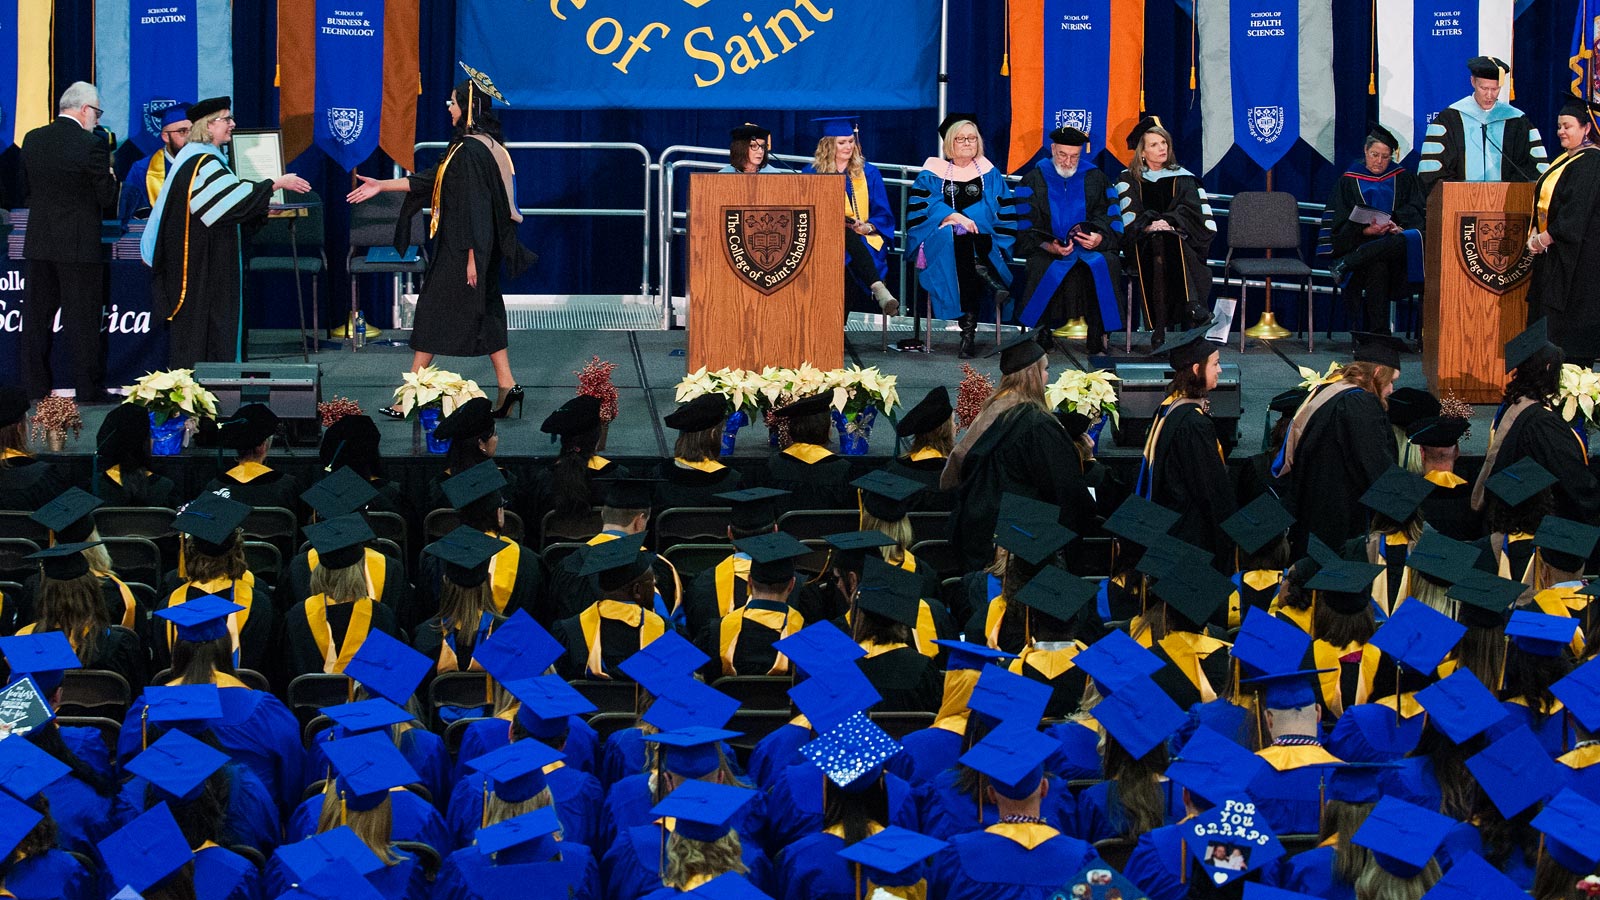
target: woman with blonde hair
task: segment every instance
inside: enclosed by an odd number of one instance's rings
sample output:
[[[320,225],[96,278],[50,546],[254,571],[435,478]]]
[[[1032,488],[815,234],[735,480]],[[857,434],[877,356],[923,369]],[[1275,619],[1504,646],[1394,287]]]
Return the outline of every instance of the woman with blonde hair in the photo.
[[[751,873],[743,858],[744,846],[740,834],[730,822],[757,794],[752,790],[702,782],[692,782],[679,788],[650,811],[653,816],[673,817],[674,825],[666,834],[660,876],[662,888],[644,895],[647,900],[668,900],[691,892],[710,881],[729,873],[745,876]]]
[[[1177,163],[1172,137],[1157,117],[1146,116],[1134,127],[1127,140],[1134,157],[1115,183],[1124,230],[1126,250],[1137,273],[1147,323],[1152,327],[1151,351],[1162,347],[1169,322],[1185,329],[1208,322],[1211,316],[1209,301],[1212,278],[1205,257],[1216,231],[1208,196],[1199,179]]]
[[[824,127],[812,162],[803,168],[802,174],[841,174],[845,176],[845,200],[844,218],[848,275],[862,287],[869,291],[884,315],[895,315],[899,309],[899,302],[883,282],[888,275],[887,256],[895,235],[895,222],[882,177],[876,167],[864,160],[855,116],[813,119]]]
[[[244,539],[241,527],[252,508],[243,503],[206,492],[185,507],[173,523],[180,536],[180,568],[166,583],[178,582],[164,597],[158,597],[156,609],[171,609],[212,594],[242,607],[229,620],[231,668],[244,668],[275,675],[277,666],[276,630],[279,619],[271,586],[250,572],[244,555]],[[155,628],[152,639],[152,654],[157,668],[172,666],[179,637],[176,627]]]
[[[375,537],[368,524],[356,513],[304,527],[304,531],[319,555],[319,567],[311,574],[311,597],[286,611],[284,625],[284,675],[288,679],[307,673],[341,673],[374,628],[393,637],[397,631],[395,612],[374,599],[364,563],[365,543]]]
[[[131,685],[142,685],[144,681],[143,651],[137,634],[112,621],[107,614],[108,594],[114,594],[109,585],[92,571],[85,551],[92,548],[88,543],[63,544],[29,555],[27,559],[36,560],[40,567],[33,599],[33,621],[18,630],[18,636],[59,630],[64,633],[86,668],[111,671],[121,675]]]

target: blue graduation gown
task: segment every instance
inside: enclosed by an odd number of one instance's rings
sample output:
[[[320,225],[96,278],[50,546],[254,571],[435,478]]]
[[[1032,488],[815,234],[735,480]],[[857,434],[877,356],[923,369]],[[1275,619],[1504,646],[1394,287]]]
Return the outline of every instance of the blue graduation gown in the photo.
[[[390,791],[392,816],[391,839],[395,841],[415,841],[427,844],[443,853],[450,846],[449,833],[439,812],[429,803],[410,791]],[[307,799],[295,810],[287,824],[286,832],[288,843],[294,843],[316,834],[318,822],[323,806],[324,794],[317,794]]]
[[[71,752],[97,773],[108,778],[114,777],[111,755],[100,729],[91,727],[75,727],[70,726],[57,728],[64,743]]]
[[[935,316],[948,319],[957,318],[961,313],[960,295],[954,255],[954,227],[939,227],[945,217],[956,211],[945,194],[942,171],[924,168],[916,177],[911,190],[912,202],[908,207],[906,255],[914,260],[921,252],[928,266],[919,274],[919,282],[929,293]],[[1014,194],[998,170],[991,166],[980,176],[983,192],[982,200],[960,211],[978,226],[980,232],[992,237],[992,252],[982,261],[998,277],[1009,281],[1008,263],[1019,226],[1027,227],[1011,209]]]
[[[1353,884],[1341,882],[1335,878],[1332,868],[1337,850],[1332,846],[1319,846],[1281,860],[1263,876],[1263,882],[1276,887],[1305,894],[1325,900],[1356,900]]]
[[[846,179],[847,200],[854,200],[856,210],[861,218],[865,218],[876,230],[876,235],[882,238],[881,246],[875,248],[870,240],[862,241],[870,254],[880,281],[888,277],[887,259],[889,250],[892,246],[896,228],[894,213],[889,204],[886,188],[880,171],[869,162],[863,162],[863,174],[867,188],[867,198],[857,198],[850,196],[853,192],[850,180]],[[808,164],[801,169],[801,174],[817,174],[813,164]],[[861,285],[864,290],[869,285]]]
[[[50,849],[44,853],[19,860],[5,875],[5,887],[19,900],[97,900],[95,882],[83,865],[74,857],[59,849]]]
[[[776,774],[802,758],[798,749],[812,738],[811,731],[792,722],[778,728],[759,741],[750,754],[748,762],[748,777],[760,789],[767,790]]]
[[[651,824],[627,828],[618,840],[608,846],[602,858],[601,868],[606,900],[636,900],[663,887],[659,869],[663,835],[659,825]],[[755,841],[743,840],[741,832],[741,857],[749,872],[745,877],[752,885],[771,895],[772,866]]]
[[[1096,857],[1093,847],[1084,841],[1061,834],[1052,836],[1030,849],[1007,834],[1034,834],[1049,830],[1037,825],[997,825],[985,830],[958,835],[934,859],[929,896],[931,900],[1029,900],[1048,897],[1061,888],[1066,880]]]
[[[824,828],[823,782],[826,777],[818,767],[807,761],[789,767],[771,787],[767,800],[765,847],[773,854],[807,835],[820,831]],[[892,774],[885,774],[890,824],[915,831],[918,827],[919,817],[915,792],[906,781]]]
[[[634,727],[616,731],[606,739],[601,754],[599,773],[603,785],[607,788],[626,778],[645,771],[647,755],[642,729]]]
[[[450,778],[452,766],[441,736],[414,726],[402,733],[398,745],[401,754],[420,777],[420,784],[428,790],[435,806],[443,810],[449,796],[449,790],[454,781]],[[348,736],[342,727],[336,726],[322,731],[308,752],[305,776],[308,784],[323,779],[327,775],[328,764],[322,747],[325,743]]]
[[[243,845],[252,847],[269,856],[280,843],[279,817],[275,802],[259,779],[249,768],[230,762],[224,769],[230,776],[229,801],[223,822],[223,833],[217,841],[226,846]],[[124,783],[114,802],[113,815],[118,828],[126,825],[148,808],[146,804],[148,782],[140,776],[134,776]]]
[[[601,890],[598,865],[592,852],[582,845],[562,842],[562,860],[558,863],[524,863],[498,866],[486,855],[479,852],[476,847],[467,847],[450,854],[441,867],[433,886],[433,900],[502,900],[502,896],[491,896],[474,889],[475,879],[488,869],[499,869],[498,877],[508,883],[518,883],[529,886],[531,895],[536,884],[538,896],[557,897],[569,900],[600,900]]]
[[[980,824],[976,805],[970,795],[956,788],[957,769],[949,769],[919,789],[922,833],[946,840],[958,834],[977,831],[998,822],[997,808],[985,802]],[[1065,832],[1073,826],[1075,803],[1066,783],[1048,775],[1049,791],[1043,802],[1041,814],[1052,828]]]
[[[68,773],[46,787],[40,792],[48,799],[51,815],[57,826],[57,847],[62,850],[87,854],[92,859],[98,859],[97,844],[117,828],[112,816],[114,798],[100,796],[85,782],[72,773]]]
[[[843,838],[826,832],[817,832],[805,836],[786,847],[778,858],[777,867],[778,894],[775,900],[855,900],[855,874],[853,865],[837,854],[845,846]]]
[[[510,743],[510,722],[496,718],[486,718],[472,723],[466,727],[458,753],[452,781],[458,781],[471,772],[466,763]],[[594,772],[599,742],[597,733],[579,716],[571,716],[568,720],[569,728],[567,738],[562,750],[566,764],[586,772]]]
[[[1074,835],[1092,842],[1122,835],[1127,829],[1121,804],[1113,796],[1114,782],[1102,781],[1085,789],[1077,795]],[[1186,814],[1181,788],[1168,780],[1161,784],[1166,802],[1164,824],[1170,825],[1182,820]]]
[[[1340,761],[1319,746],[1270,746],[1257,753],[1272,766],[1252,787],[1252,794],[1260,811],[1275,834],[1318,834],[1320,823],[1320,807],[1328,777]]]
[[[1043,733],[1060,742],[1061,748],[1046,759],[1046,769],[1065,780],[1086,779],[1098,779],[1103,777],[1102,761],[1098,749],[1099,731],[1090,724],[1078,721],[1066,721],[1046,727]]]
[[[601,808],[599,835],[594,846],[610,847],[620,835],[633,827],[653,822],[654,818],[649,812],[656,804],[650,788],[650,774],[646,773],[623,779],[611,788]],[[732,824],[745,843],[761,847],[766,817],[766,794],[759,794],[743,808]]]
[[[430,900],[431,889],[427,882],[422,868],[415,858],[391,846],[390,853],[399,858],[397,862],[368,874],[365,878],[378,894],[387,900]],[[290,886],[298,880],[276,852],[263,872],[264,897],[278,897],[289,890]]]
[[[931,781],[940,773],[954,765],[963,752],[964,734],[937,727],[928,727],[909,734],[901,742],[904,754],[911,758],[910,774],[907,780],[916,785],[921,785]]]
[[[1184,880],[1191,858],[1183,840],[1182,825],[1171,825],[1148,832],[1140,836],[1122,871],[1125,876],[1148,894],[1149,900],[1188,900],[1188,887]]]
[[[1484,856],[1484,848],[1479,830],[1473,825],[1466,823],[1457,823],[1447,835],[1435,853],[1435,857],[1443,871],[1448,871],[1456,860],[1470,853]],[[1523,890],[1531,890],[1534,872],[1533,867],[1525,856],[1520,846],[1514,845],[1507,858],[1499,863],[1486,859]]]
[[[213,846],[200,849],[194,856],[194,883],[198,900],[261,900],[261,873],[251,861],[223,847]]]
[[[547,774],[546,778],[563,830],[563,842],[595,847],[599,828],[601,804],[605,792],[594,776],[569,766],[563,766]],[[457,783],[451,794],[445,821],[451,838],[449,843],[439,849],[468,847],[473,844],[476,831],[481,827],[483,812],[483,775],[471,775]]]

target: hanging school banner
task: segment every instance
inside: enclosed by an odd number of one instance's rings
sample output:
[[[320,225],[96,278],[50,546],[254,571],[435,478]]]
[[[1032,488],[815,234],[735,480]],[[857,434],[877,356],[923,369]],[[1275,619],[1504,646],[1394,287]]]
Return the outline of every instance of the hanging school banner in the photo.
[[[1487,55],[1511,62],[1514,0],[1376,0],[1379,115],[1380,124],[1392,131],[1402,146],[1395,156],[1397,162],[1422,142],[1426,129],[1438,112],[1471,92],[1466,62],[1474,56]],[[1510,83],[1502,84],[1502,99],[1511,99]]]
[[[1202,112],[1202,171],[1209,171],[1237,144],[1261,169],[1271,169],[1301,138],[1329,160],[1334,152],[1334,84],[1332,66],[1332,12],[1330,0],[1224,0],[1199,5],[1197,13],[1199,87]]]
[[[1570,93],[1574,96],[1583,97],[1592,102],[1600,102],[1600,66],[1596,57],[1596,47],[1600,42],[1600,0],[1579,0],[1569,60],[1569,65],[1572,75]]]
[[[28,131],[48,123],[54,116],[54,98],[49,97],[50,43],[53,7],[52,0],[0,0],[0,70],[4,79],[0,88],[0,151],[21,142]]]
[[[1125,164],[1131,156],[1124,141],[1140,114],[1144,20],[1144,0],[1013,0],[1010,6],[1008,61],[1012,104],[1011,140],[1006,167],[1016,172],[1042,149],[1051,130],[1069,126],[1089,134],[1092,150],[1108,149]]]
[[[316,73],[313,123],[315,144],[348,172],[369,157],[379,145],[384,83],[384,0],[316,0]]]
[[[609,0],[605,3],[558,0],[507,3],[503,0],[459,0],[457,18],[457,57],[489,76],[514,107],[537,109],[643,108],[916,109],[936,106],[940,4],[926,0],[883,0],[843,3],[832,0],[754,0],[738,3],[697,0]]]
[[[233,94],[232,38],[232,5],[230,0],[102,0],[95,5],[96,79],[105,111],[100,123],[149,154],[161,145],[160,117],[167,107],[211,97]]]

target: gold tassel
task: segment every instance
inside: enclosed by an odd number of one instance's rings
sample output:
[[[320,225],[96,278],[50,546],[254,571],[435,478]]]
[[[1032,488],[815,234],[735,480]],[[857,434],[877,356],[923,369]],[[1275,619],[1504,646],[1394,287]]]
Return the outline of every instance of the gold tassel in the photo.
[[[341,790],[339,796],[341,806],[340,821],[342,826],[347,824],[349,808],[345,792]]]
[[[1377,15],[1376,0],[1372,0],[1371,9],[1371,17],[1369,25],[1369,82],[1367,92],[1370,97],[1376,95],[1376,25]]]
[[[1009,58],[1009,42],[1012,25],[1011,17],[1010,0],[1006,0],[1004,42],[1000,76],[1005,77],[1010,77]],[[859,884],[857,891],[859,898]]]
[[[141,720],[140,724],[141,730],[141,750],[148,749],[149,744],[148,740],[147,727],[149,709],[148,704],[141,712]]]

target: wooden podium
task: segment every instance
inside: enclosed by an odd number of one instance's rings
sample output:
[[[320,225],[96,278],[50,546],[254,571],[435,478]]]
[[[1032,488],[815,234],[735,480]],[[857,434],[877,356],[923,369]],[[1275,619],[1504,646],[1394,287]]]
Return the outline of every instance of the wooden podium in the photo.
[[[836,175],[763,175],[703,173],[691,176],[688,235],[689,370],[799,365],[805,361],[825,370],[843,366],[844,311],[844,180]]]
[[[1473,404],[1496,403],[1502,398],[1505,381],[1503,345],[1526,327],[1526,295],[1533,257],[1526,251],[1533,206],[1532,183],[1489,182],[1485,183],[1443,182],[1435,187],[1428,201],[1425,252],[1427,278],[1424,305],[1424,369],[1430,389],[1438,395],[1449,390]]]

